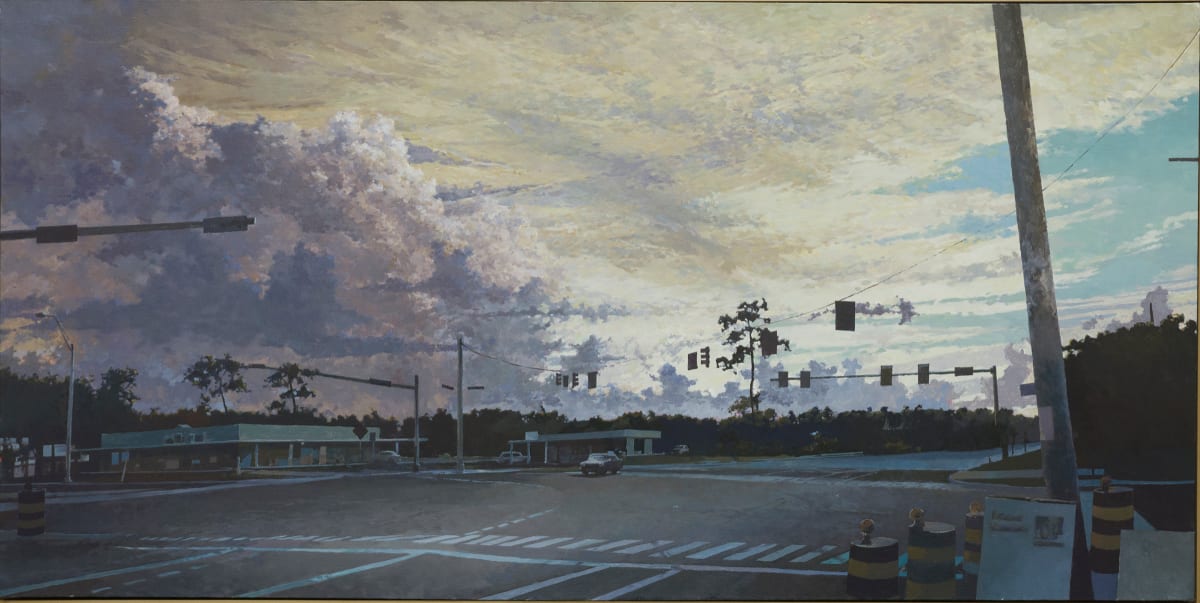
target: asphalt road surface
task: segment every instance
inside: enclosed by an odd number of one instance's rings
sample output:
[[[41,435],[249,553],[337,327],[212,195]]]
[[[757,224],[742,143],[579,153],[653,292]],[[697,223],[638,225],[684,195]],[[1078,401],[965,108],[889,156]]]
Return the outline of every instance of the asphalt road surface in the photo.
[[[47,535],[18,539],[9,525],[0,537],[0,597],[131,597],[235,597],[544,600],[759,600],[844,598],[849,546],[863,518],[876,521],[875,535],[906,541],[909,509],[924,507],[927,519],[960,525],[970,502],[992,493],[1015,493],[1005,487],[936,483],[862,481],[861,471],[775,463],[630,468],[617,475],[584,478],[576,472],[525,470],[467,473],[367,473],[156,488],[141,484],[129,490],[111,489],[47,498]]]

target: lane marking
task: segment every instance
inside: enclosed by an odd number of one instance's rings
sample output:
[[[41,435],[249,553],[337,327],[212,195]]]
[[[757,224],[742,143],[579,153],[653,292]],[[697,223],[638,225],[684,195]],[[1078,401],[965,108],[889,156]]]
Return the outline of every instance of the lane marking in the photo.
[[[657,553],[651,556],[660,557],[669,557],[710,544],[706,541],[696,541],[691,543],[673,548],[663,552]]]
[[[472,539],[465,542],[465,544],[470,544],[475,545],[482,544],[486,541],[490,540],[494,540],[498,536],[490,536],[485,534],[483,535],[477,535]]]
[[[807,545],[800,544],[802,545],[790,545],[758,559],[758,561],[765,562],[773,562],[789,554],[803,549],[807,547]]]
[[[561,549],[571,550],[580,548],[591,545],[605,542],[605,540],[597,539],[584,539],[577,542],[559,547]]]
[[[721,553],[738,548],[747,544],[743,542],[730,542],[714,547],[710,548],[700,552],[686,556],[690,559],[707,559]]]
[[[279,592],[310,585],[341,577],[392,565],[419,556],[415,554],[406,554],[393,558],[348,569],[316,576],[300,580],[282,584],[238,595],[238,598],[249,598],[264,597]]]
[[[633,538],[632,540],[620,540],[594,547],[588,548],[589,551],[607,551],[615,548],[632,545],[641,541]]]
[[[416,540],[413,542],[424,544],[434,543],[457,537],[457,535],[445,535],[441,536],[437,536]]]
[[[548,538],[544,536],[533,536],[524,538],[505,543],[499,546],[511,547],[530,543]]]
[[[141,583],[146,581],[146,579],[136,579],[134,580],[128,581],[123,583],[123,585],[127,585],[125,586]]]
[[[109,590],[113,587],[109,587],[105,586],[107,587],[102,587],[95,589],[90,592],[93,594],[95,594]]]
[[[503,523],[502,523],[495,527],[500,528],[507,527],[511,524],[507,522]]]
[[[196,570],[201,569],[208,566],[208,564],[197,564],[199,565],[194,565],[189,567],[188,569],[191,570]]]
[[[821,547],[821,549],[813,551],[791,560],[794,563],[804,563],[812,560],[837,548],[835,545],[826,545]]]
[[[627,594],[641,589],[645,587],[680,573],[680,570],[673,569],[660,574],[646,578],[592,599],[596,601],[608,601],[620,598]]]
[[[514,589],[486,597],[480,600],[508,600],[519,597],[534,591],[574,579],[580,577],[608,569],[607,565],[600,565],[584,570],[545,580]]]
[[[516,523],[520,523],[526,520],[526,518],[521,518],[513,520],[512,519],[511,523],[516,524]]]
[[[615,551],[616,553],[623,554],[635,554],[661,547],[671,543],[671,540],[660,540],[655,542],[638,545]]]
[[[494,540],[488,543],[489,546],[499,545],[506,542],[519,538],[519,536],[499,536]]]
[[[562,537],[546,540],[533,544],[525,545],[525,548],[533,548],[537,549],[544,548],[572,540],[574,537]]]
[[[849,559],[850,553],[849,551],[844,553],[833,557],[822,562],[823,565],[840,565],[847,564]]]
[[[725,560],[741,561],[759,553],[764,552],[776,546],[775,544],[762,544],[764,545],[759,545],[725,558]]]
[[[225,554],[237,549],[233,548],[220,548],[220,549],[202,554],[183,558],[99,572],[62,579],[48,581],[0,590],[0,599],[8,597],[15,594],[64,585],[82,581],[97,579],[137,572],[156,569],[182,563],[186,563]],[[148,547],[152,550],[163,550],[163,547]]]
[[[183,573],[179,570],[173,570],[157,574],[157,577],[162,578],[180,574]]]
[[[505,536],[499,535],[492,535],[490,536],[485,536],[479,540],[473,541],[469,544],[484,545],[490,544],[499,540],[505,538]]]

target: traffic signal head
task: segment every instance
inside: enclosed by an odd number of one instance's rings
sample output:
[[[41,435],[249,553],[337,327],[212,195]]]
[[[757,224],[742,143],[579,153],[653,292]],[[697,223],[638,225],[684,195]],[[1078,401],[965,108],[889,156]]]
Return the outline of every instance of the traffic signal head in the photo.
[[[930,373],[929,364],[918,364],[918,384],[929,384]]]
[[[800,388],[809,388],[811,384],[811,371],[801,371],[800,376]]]
[[[776,354],[778,347],[778,332],[765,329],[761,331],[760,338],[761,350],[764,357]]]
[[[710,366],[710,347],[705,347],[700,349],[700,363],[707,368]]]
[[[588,389],[594,389],[597,387],[598,375],[598,371],[594,371],[587,374],[588,380]]]
[[[571,387],[574,388],[579,386],[579,377],[578,373],[572,373],[572,378]]]
[[[778,387],[788,387],[788,375],[789,375],[787,371],[779,371],[777,381]]]
[[[688,354],[687,365],[687,370],[693,370],[697,369],[698,365],[697,360],[698,355],[694,352]]]
[[[855,303],[852,301],[837,301],[835,304],[835,329],[841,331],[855,331]]]
[[[892,379],[893,367],[889,365],[881,366],[881,375],[880,373],[881,381],[880,380],[881,386],[888,386],[892,385]]]
[[[562,375],[556,372],[555,377],[555,385],[558,386],[562,384]]]

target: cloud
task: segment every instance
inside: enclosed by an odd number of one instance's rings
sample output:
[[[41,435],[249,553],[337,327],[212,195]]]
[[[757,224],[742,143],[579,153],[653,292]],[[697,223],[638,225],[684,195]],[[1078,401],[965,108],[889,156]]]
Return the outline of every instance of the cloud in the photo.
[[[1111,331],[1141,323],[1147,323],[1151,321],[1151,314],[1154,318],[1154,322],[1160,322],[1173,312],[1168,300],[1169,292],[1160,286],[1147,293],[1140,303],[1141,310],[1134,312],[1128,321],[1113,319],[1104,330]]]

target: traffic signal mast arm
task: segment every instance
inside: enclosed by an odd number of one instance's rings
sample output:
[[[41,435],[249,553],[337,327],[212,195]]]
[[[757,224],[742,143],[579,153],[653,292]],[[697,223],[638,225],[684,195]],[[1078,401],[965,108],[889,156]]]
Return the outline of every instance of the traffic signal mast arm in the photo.
[[[361,378],[344,376],[326,373],[314,370],[314,376],[317,376],[354,382],[380,386],[413,390],[417,387],[414,385],[397,383],[387,380],[372,378]],[[279,367],[273,367],[259,363],[253,363],[249,364],[242,364],[242,368],[274,370],[279,370]]]
[[[985,368],[965,367],[958,367],[954,370],[936,371],[930,371],[928,375],[945,375],[972,376],[975,372],[986,373],[995,373],[996,367]],[[881,373],[877,374],[830,375],[819,376],[811,374],[808,378],[813,380],[822,379],[865,378],[880,378],[884,375]],[[916,376],[921,373],[916,372],[894,372],[890,375],[894,377],[901,376]],[[798,375],[787,377],[787,381],[798,381],[801,377]],[[779,378],[771,378],[770,381],[774,382],[778,382]]]
[[[80,227],[75,225],[44,226],[33,229],[4,231],[0,232],[0,240],[36,239],[38,243],[74,242],[81,236],[105,235],[157,231],[182,230],[200,228],[206,233],[245,231],[256,221],[253,217],[243,216],[210,217],[200,221],[147,224],[120,225],[89,227]]]

